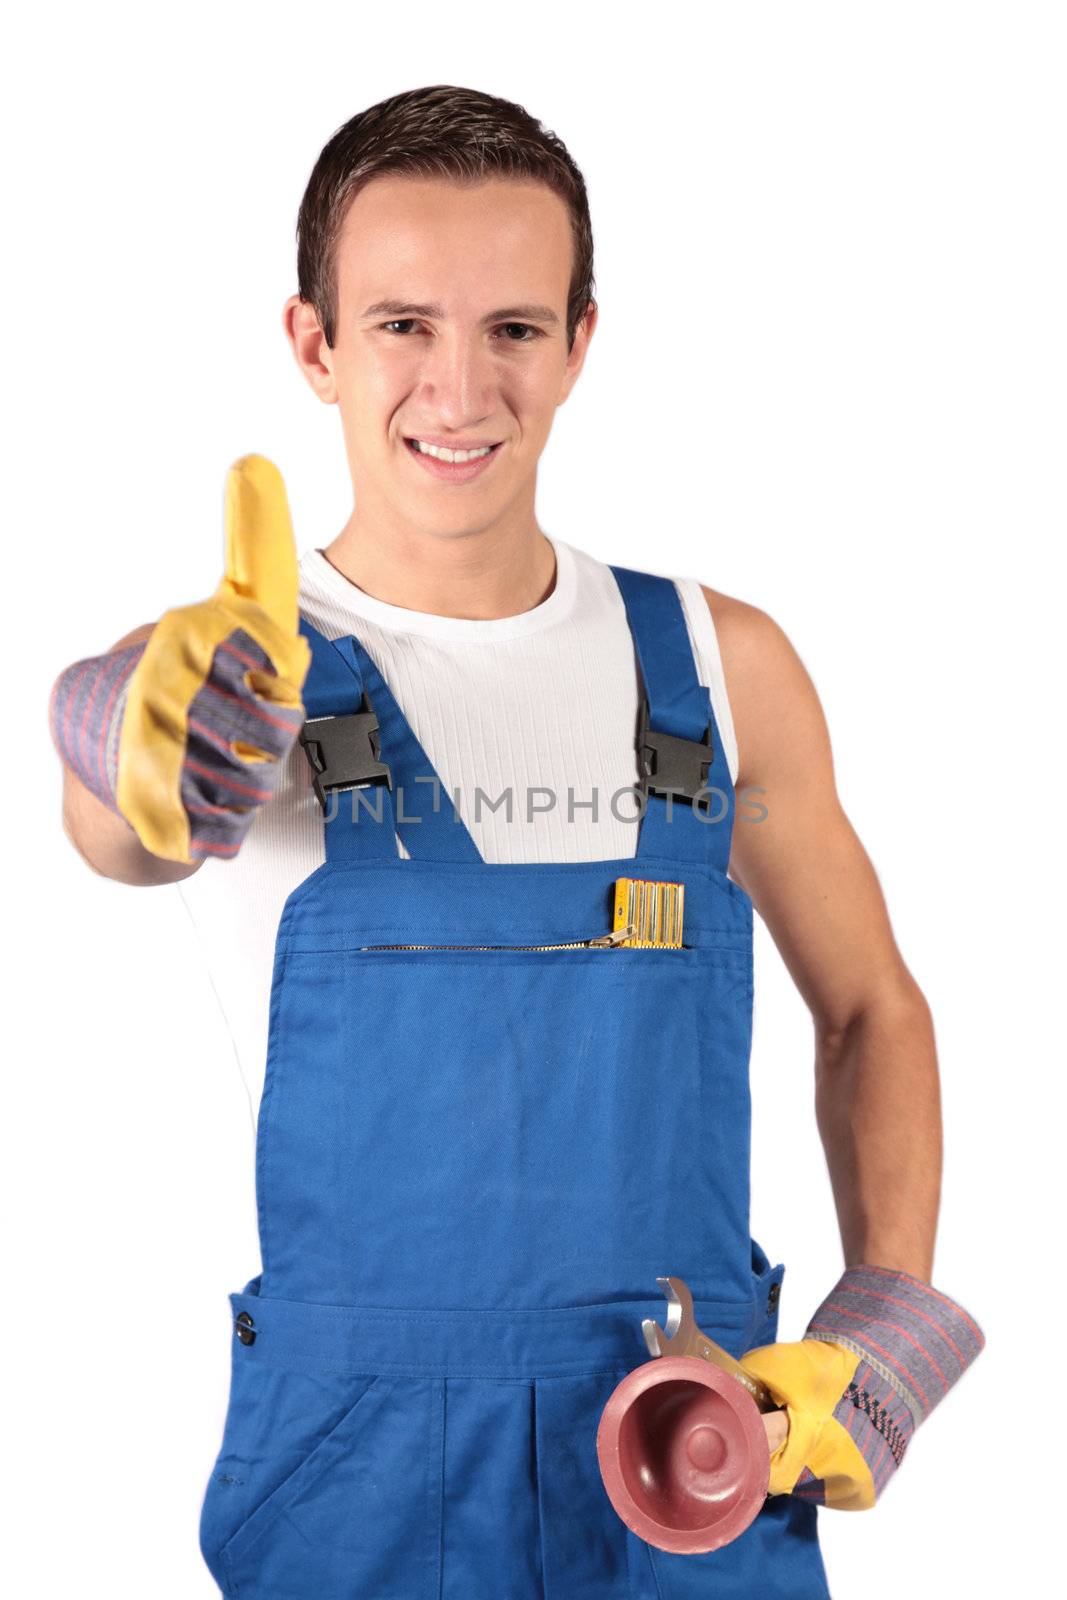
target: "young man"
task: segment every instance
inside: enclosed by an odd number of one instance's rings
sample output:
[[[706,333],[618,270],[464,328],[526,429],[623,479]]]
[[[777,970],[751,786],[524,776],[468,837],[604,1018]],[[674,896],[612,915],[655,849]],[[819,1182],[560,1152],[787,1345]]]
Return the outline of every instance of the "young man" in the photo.
[[[437,86],[392,97],[341,127],[320,154],[299,213],[299,287],[283,314],[294,357],[314,393],[340,415],[356,503],[340,535],[296,564],[280,478],[260,456],[241,461],[227,484],[228,573],[208,603],[171,612],[56,680],[51,727],[65,763],[66,832],[94,870],[129,883],[183,882],[253,1096],[260,1094],[257,1167],[263,1270],[233,1301],[231,1414],[203,1507],[201,1548],[223,1592],[329,1596],[694,1594],[804,1596],[827,1593],[815,1535],[818,1504],[869,1508],[901,1461],[908,1438],[982,1347],[968,1313],[930,1285],[940,1185],[939,1085],[930,1012],[895,944],[876,876],[836,796],[828,735],[816,692],[786,636],[763,611],[698,584],[609,567],[539,528],[535,510],[536,469],[556,414],[578,379],[597,321],[586,188],[564,145],[519,107],[473,90]],[[644,1358],[638,1334],[663,1273],[685,1278],[702,1327],[770,1388],[771,1493],[751,1527],[722,1549],[676,1556],[636,1538],[607,1503],[593,1446],[597,1420],[617,1381]],[[795,1345],[775,1343],[781,1275],[747,1233],[751,907],[764,918],[816,1022],[816,1109],[840,1221],[846,1269]],[[642,944],[612,910],[647,885],[679,915],[678,937]],[[749,788],[767,810],[759,825],[731,825]]]

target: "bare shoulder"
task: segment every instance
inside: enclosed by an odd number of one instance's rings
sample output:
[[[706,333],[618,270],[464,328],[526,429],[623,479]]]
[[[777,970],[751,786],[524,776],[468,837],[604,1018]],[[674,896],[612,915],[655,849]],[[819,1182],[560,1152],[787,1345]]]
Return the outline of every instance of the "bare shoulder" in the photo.
[[[804,759],[814,766],[821,754],[829,759],[829,741],[824,717],[815,687],[798,653],[782,626],[766,610],[701,584],[714,623],[738,748],[738,786],[766,781],[768,773]]]

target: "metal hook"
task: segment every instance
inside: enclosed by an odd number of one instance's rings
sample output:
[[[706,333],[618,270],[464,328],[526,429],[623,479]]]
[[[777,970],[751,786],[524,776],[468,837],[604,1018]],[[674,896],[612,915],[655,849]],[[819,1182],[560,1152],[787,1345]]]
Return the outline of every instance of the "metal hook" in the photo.
[[[777,1403],[764,1384],[750,1376],[728,1352],[704,1334],[695,1321],[692,1294],[683,1279],[674,1276],[656,1278],[669,1302],[664,1330],[651,1318],[642,1319],[642,1329],[646,1344],[652,1356],[688,1356],[706,1360],[720,1367],[742,1384],[762,1411],[777,1409]]]

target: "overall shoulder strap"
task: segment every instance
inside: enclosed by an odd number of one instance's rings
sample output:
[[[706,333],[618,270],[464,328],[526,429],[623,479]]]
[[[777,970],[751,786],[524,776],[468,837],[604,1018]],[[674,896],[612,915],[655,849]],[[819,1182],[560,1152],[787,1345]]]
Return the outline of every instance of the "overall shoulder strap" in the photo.
[[[729,860],[734,812],[734,791],[708,688],[700,684],[679,594],[672,579],[619,566],[611,566],[626,608],[643,686],[637,733],[638,784],[643,810],[637,857],[662,857],[705,862],[725,874]]]
[[[300,739],[312,769],[315,794],[324,812],[327,862],[398,858],[397,834],[411,858],[444,861],[479,861],[481,857],[468,830],[458,816],[436,772],[369,654],[354,635],[331,642],[302,617],[299,626],[311,649],[311,662],[303,692],[306,719]]]

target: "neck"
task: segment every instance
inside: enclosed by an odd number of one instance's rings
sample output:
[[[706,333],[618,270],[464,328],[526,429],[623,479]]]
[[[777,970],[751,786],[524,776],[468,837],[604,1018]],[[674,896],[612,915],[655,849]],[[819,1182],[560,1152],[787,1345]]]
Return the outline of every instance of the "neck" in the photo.
[[[394,526],[384,533],[363,526],[354,512],[343,531],[321,552],[336,570],[370,596],[388,604],[430,614],[472,620],[494,620],[519,614],[540,605],[553,591],[556,579],[554,550],[534,520],[511,527],[504,524],[467,533],[445,535]]]

